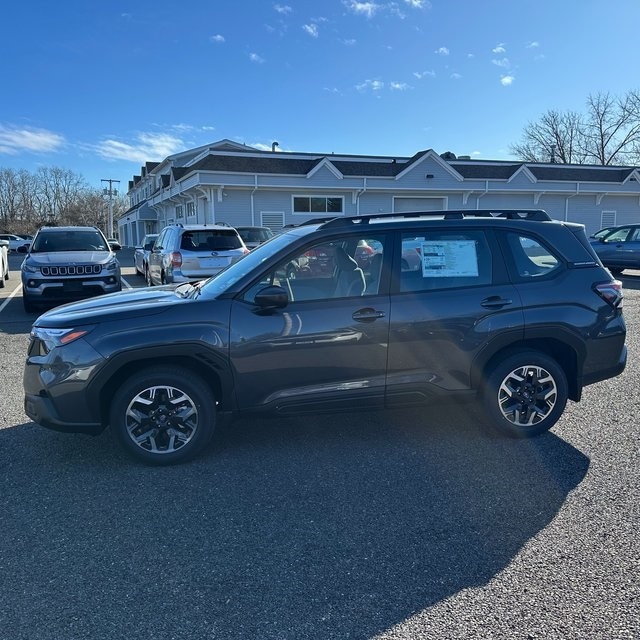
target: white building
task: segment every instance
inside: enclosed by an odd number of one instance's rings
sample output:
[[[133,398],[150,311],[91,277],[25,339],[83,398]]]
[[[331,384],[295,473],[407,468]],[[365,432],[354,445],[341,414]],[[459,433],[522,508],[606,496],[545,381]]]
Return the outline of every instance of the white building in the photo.
[[[640,221],[640,173],[636,167],[524,163],[515,161],[473,160],[448,153],[440,155],[432,150],[420,151],[411,157],[367,156],[297,152],[265,151],[228,140],[218,142],[170,156],[158,163],[148,162],[129,184],[130,209],[118,220],[119,237],[124,245],[135,247],[146,233],[153,233],[172,223],[196,224],[225,222],[233,226],[249,225],[270,227],[274,230],[312,218],[382,212],[400,212],[437,209],[544,208],[552,218],[582,223],[589,233],[602,227]]]

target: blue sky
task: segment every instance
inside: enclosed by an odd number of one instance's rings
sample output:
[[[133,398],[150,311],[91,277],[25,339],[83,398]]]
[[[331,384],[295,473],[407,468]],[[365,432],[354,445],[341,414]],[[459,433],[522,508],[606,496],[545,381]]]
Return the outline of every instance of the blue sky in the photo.
[[[102,178],[120,179],[122,190],[145,161],[158,161],[170,154],[225,138],[268,149],[277,140],[280,150],[406,156],[427,148],[485,159],[511,159],[508,145],[519,141],[523,128],[547,109],[582,110],[587,94],[601,91],[619,94],[638,88],[635,49],[640,21],[639,0],[421,0],[369,1],[343,0],[303,1],[212,0],[164,1],[25,0],[6,4],[0,23],[0,168],[36,170],[41,165],[75,170],[98,189]]]

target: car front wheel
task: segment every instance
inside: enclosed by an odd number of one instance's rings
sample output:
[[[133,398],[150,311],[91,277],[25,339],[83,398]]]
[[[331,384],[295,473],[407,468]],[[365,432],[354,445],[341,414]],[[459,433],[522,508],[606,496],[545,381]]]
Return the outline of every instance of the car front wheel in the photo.
[[[110,413],[110,425],[126,450],[136,458],[148,464],[165,465],[187,461],[202,451],[209,442],[213,434],[215,423],[215,404],[212,392],[202,379],[189,370],[162,366],[144,370],[126,381],[115,394]]]
[[[550,429],[562,415],[568,398],[568,387],[565,372],[555,360],[540,352],[527,350],[515,353],[494,365],[485,380],[482,396],[484,411],[491,423],[504,433],[516,437],[531,437],[542,433]]]

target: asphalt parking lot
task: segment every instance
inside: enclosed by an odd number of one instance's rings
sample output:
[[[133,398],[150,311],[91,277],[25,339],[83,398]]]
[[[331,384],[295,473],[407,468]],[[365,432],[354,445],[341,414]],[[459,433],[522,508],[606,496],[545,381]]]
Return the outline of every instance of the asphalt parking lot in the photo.
[[[433,638],[622,639],[640,638],[640,391],[640,271],[623,275],[629,352],[628,367],[621,377],[586,388],[582,403],[572,403],[552,432],[531,441],[506,440],[481,430],[472,407],[438,406],[402,411],[292,419],[241,419],[219,430],[208,453],[190,464],[168,468],[147,468],[129,460],[106,432],[97,438],[59,434],[37,427],[23,415],[21,379],[29,329],[36,316],[23,312],[18,284],[20,257],[12,255],[11,278],[0,292],[0,495],[0,640],[156,638],[163,639],[429,639]],[[127,286],[145,286],[141,277],[134,274],[129,249],[120,254]]]

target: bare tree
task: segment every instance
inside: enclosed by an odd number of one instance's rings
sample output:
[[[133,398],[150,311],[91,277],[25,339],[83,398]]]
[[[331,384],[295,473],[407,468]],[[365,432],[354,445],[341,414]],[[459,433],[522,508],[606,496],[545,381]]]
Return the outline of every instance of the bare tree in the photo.
[[[510,147],[512,153],[527,162],[587,163],[604,165],[617,164],[636,164],[640,159],[640,94],[636,91],[630,91],[622,97],[614,97],[607,93],[592,94],[587,97],[586,112],[582,114],[570,111],[564,112],[553,110],[547,111],[537,121],[531,122],[525,127],[521,142]]]
[[[524,130],[522,142],[511,146],[510,151],[526,162],[556,162],[569,164],[574,163],[578,164],[585,161],[583,125],[582,116],[575,112],[562,113],[555,110],[549,110],[541,116],[538,121],[529,123]]]
[[[3,231],[20,233],[33,232],[42,224],[91,224],[106,229],[106,203],[100,190],[90,188],[82,176],[71,171],[55,167],[41,167],[36,173],[30,173],[26,170],[0,169],[0,226]]]
[[[607,93],[600,93],[587,97],[587,113],[584,129],[584,149],[588,159],[594,163],[603,165],[620,164],[633,164],[638,161],[638,146],[640,142],[640,99],[637,91],[630,91],[622,97],[614,97]]]

